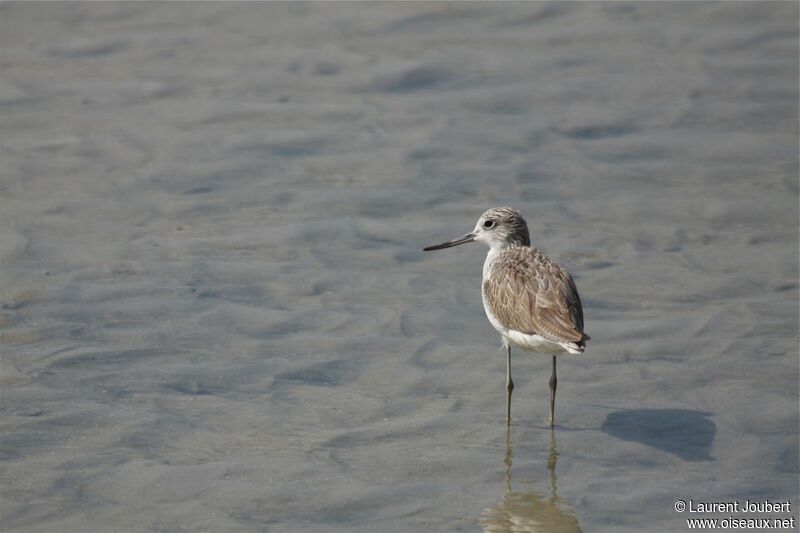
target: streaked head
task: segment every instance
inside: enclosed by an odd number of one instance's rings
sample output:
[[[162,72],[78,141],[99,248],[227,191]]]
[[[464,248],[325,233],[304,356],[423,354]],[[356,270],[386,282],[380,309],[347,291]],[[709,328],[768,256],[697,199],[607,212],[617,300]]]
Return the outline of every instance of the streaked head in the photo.
[[[517,210],[509,207],[497,207],[485,211],[481,216],[472,232],[453,240],[437,245],[426,247],[424,251],[438,250],[474,241],[484,243],[493,249],[498,248],[503,248],[514,245],[530,246],[530,240],[526,222]]]

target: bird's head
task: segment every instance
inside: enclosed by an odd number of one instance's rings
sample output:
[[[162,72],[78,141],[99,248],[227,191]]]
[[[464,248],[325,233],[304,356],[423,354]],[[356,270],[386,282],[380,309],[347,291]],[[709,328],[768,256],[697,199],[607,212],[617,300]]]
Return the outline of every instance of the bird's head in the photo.
[[[429,251],[452,247],[470,242],[481,242],[493,249],[504,248],[514,245],[530,246],[530,240],[526,222],[517,210],[509,207],[497,207],[485,211],[480,217],[472,232],[453,240],[437,245],[426,247],[423,251]]]

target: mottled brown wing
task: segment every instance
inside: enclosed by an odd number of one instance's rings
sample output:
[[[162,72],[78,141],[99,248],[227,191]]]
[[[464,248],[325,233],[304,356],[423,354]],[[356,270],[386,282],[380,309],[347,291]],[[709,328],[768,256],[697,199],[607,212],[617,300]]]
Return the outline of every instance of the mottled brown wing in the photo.
[[[549,340],[560,342],[580,342],[589,338],[583,332],[583,312],[578,292],[570,275],[538,250],[526,247],[514,247],[503,252],[493,263],[490,275],[483,287],[486,304],[500,323],[505,327],[529,334],[537,334]]]

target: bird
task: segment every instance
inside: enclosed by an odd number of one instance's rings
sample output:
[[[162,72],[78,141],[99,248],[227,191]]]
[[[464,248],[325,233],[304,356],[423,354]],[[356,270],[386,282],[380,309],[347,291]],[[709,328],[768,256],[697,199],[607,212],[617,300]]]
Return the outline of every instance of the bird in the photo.
[[[555,427],[555,400],[557,385],[556,356],[583,353],[591,337],[584,332],[583,310],[578,291],[571,275],[563,268],[531,244],[527,223],[518,210],[510,207],[497,207],[486,210],[479,218],[472,232],[441,244],[425,247],[423,251],[439,250],[473,242],[481,243],[490,247],[483,266],[482,285],[482,301],[488,320],[501,337],[502,345],[507,350],[506,379],[506,423],[511,424],[511,397],[514,387],[511,375],[511,346],[527,352],[552,356],[552,372],[550,380],[550,427]]]

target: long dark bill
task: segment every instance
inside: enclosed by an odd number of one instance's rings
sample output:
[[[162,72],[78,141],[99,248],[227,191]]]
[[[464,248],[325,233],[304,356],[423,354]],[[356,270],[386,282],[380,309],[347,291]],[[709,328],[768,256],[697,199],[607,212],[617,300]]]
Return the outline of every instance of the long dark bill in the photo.
[[[442,249],[451,247],[471,242],[475,240],[475,234],[469,233],[459,238],[436,245],[425,247],[422,251],[430,251]]]

